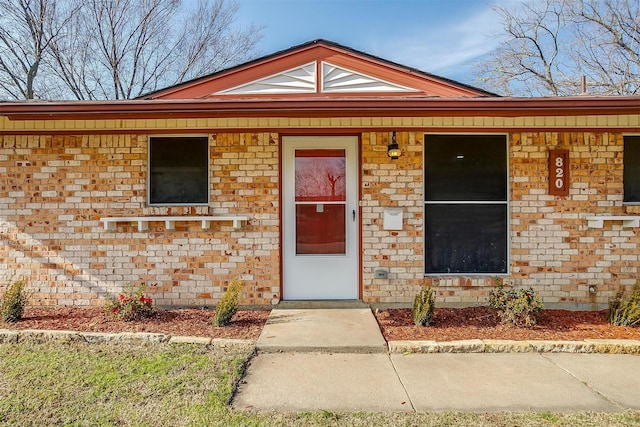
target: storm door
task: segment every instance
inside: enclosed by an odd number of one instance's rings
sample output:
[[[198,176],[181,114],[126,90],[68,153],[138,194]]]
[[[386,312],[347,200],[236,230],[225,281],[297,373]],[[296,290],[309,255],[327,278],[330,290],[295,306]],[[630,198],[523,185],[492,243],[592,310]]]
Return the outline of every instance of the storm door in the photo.
[[[283,244],[284,300],[309,300],[358,299],[358,221],[357,181],[357,137],[283,137]]]

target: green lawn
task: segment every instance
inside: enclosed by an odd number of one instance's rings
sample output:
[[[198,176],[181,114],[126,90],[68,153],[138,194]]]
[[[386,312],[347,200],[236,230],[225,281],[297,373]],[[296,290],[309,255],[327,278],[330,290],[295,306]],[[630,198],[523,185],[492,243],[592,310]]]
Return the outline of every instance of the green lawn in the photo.
[[[250,348],[213,349],[195,345],[149,345],[115,344],[106,345],[73,343],[25,344],[0,344],[0,426],[108,426],[112,425],[159,426],[306,425],[401,426],[483,426],[640,426],[640,412],[628,412],[620,414],[508,414],[420,413],[336,413],[322,411],[310,413],[254,413],[231,410],[229,403],[246,362],[253,352]]]

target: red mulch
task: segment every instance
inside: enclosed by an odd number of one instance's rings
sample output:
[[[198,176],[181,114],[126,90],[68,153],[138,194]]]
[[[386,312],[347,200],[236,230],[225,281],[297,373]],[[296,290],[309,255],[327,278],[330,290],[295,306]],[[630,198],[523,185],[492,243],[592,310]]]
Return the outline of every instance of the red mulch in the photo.
[[[425,327],[414,327],[410,309],[390,309],[373,311],[386,340],[427,340],[446,341],[468,339],[542,340],[625,339],[640,339],[640,328],[621,327],[610,325],[606,318],[606,311],[591,312],[544,309],[538,316],[538,324],[532,328],[517,328],[501,324],[495,311],[487,307],[472,307],[468,308],[436,308],[432,325]],[[66,330],[104,332],[147,332],[218,338],[257,339],[269,315],[269,310],[257,311],[239,310],[228,327],[214,327],[212,323],[213,311],[201,309],[158,310],[153,317],[133,322],[124,322],[106,314],[103,308],[81,308],[63,307],[59,308],[27,308],[21,321],[14,323],[0,323],[0,328]]]
[[[136,321],[126,322],[106,314],[104,308],[80,308],[63,307],[59,308],[27,308],[21,321],[14,323],[0,323],[0,328],[23,329],[67,330],[86,332],[148,332],[169,334],[175,336],[193,336],[217,338],[257,339],[269,314],[269,310],[259,311],[238,311],[232,319],[232,323],[225,327],[216,327],[212,325],[214,311],[201,309],[191,309],[157,310],[152,317]]]
[[[573,340],[596,339],[640,339],[640,328],[615,326],[609,324],[606,317],[608,311],[573,311],[545,309],[537,315],[537,324],[531,328],[519,328],[503,324],[494,310],[487,307],[471,307],[467,308],[435,308],[433,323],[427,327],[414,326],[410,309],[400,309],[380,310],[375,314],[386,340],[427,340],[446,341],[470,339],[533,340]]]

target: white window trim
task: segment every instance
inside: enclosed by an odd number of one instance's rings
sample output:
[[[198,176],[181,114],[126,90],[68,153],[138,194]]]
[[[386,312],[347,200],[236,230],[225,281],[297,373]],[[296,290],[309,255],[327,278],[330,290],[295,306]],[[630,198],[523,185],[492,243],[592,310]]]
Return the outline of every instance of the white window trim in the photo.
[[[173,207],[196,206],[209,206],[211,201],[211,183],[212,185],[211,174],[212,170],[211,165],[211,142],[209,134],[154,134],[152,135],[148,135],[147,142],[147,167],[146,192],[147,190],[146,205],[149,207]],[[207,201],[203,203],[151,203],[151,140],[154,138],[207,138]]]
[[[640,134],[636,133],[624,133],[622,134],[623,140],[623,169],[624,167],[625,154],[624,151],[624,138],[627,137],[640,137]],[[638,206],[640,205],[640,201],[626,202],[624,200],[624,177],[623,179],[623,206]]]
[[[424,252],[422,269],[424,277],[440,277],[444,276],[449,277],[503,277],[511,275],[511,227],[510,172],[510,141],[508,133],[493,133],[489,132],[485,133],[451,132],[425,132],[423,135],[423,172],[422,176],[423,200],[423,241],[422,243]],[[425,217],[425,209],[427,204],[495,204],[506,205],[507,213],[507,222],[506,226],[507,230],[506,241],[507,252],[506,261],[506,272],[498,273],[467,273],[463,272],[459,273],[427,273],[425,264],[426,254],[425,240],[426,236]],[[506,193],[507,197],[505,201],[427,201],[425,174],[426,172],[426,143],[425,138],[430,135],[471,136],[505,136],[506,164]]]

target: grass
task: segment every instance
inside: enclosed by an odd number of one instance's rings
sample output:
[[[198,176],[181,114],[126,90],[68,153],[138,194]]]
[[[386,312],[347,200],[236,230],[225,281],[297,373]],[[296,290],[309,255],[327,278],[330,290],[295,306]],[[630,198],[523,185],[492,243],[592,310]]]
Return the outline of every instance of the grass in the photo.
[[[226,414],[236,383],[242,374],[242,368],[253,349],[210,349],[200,346],[179,345],[94,345],[76,343],[72,344],[0,345],[0,425],[78,425],[105,426],[112,425],[155,426],[201,425],[200,420],[208,420],[212,414]]]
[[[39,344],[0,344],[0,426],[218,426],[369,426],[373,425],[418,426],[640,426],[640,411],[611,414],[552,414],[548,413],[516,414],[508,413],[486,414],[454,413],[345,413],[326,411],[291,413],[256,413],[231,409],[229,404],[244,367],[252,352],[251,348],[231,348],[221,349],[187,345],[105,345],[73,343]]]

